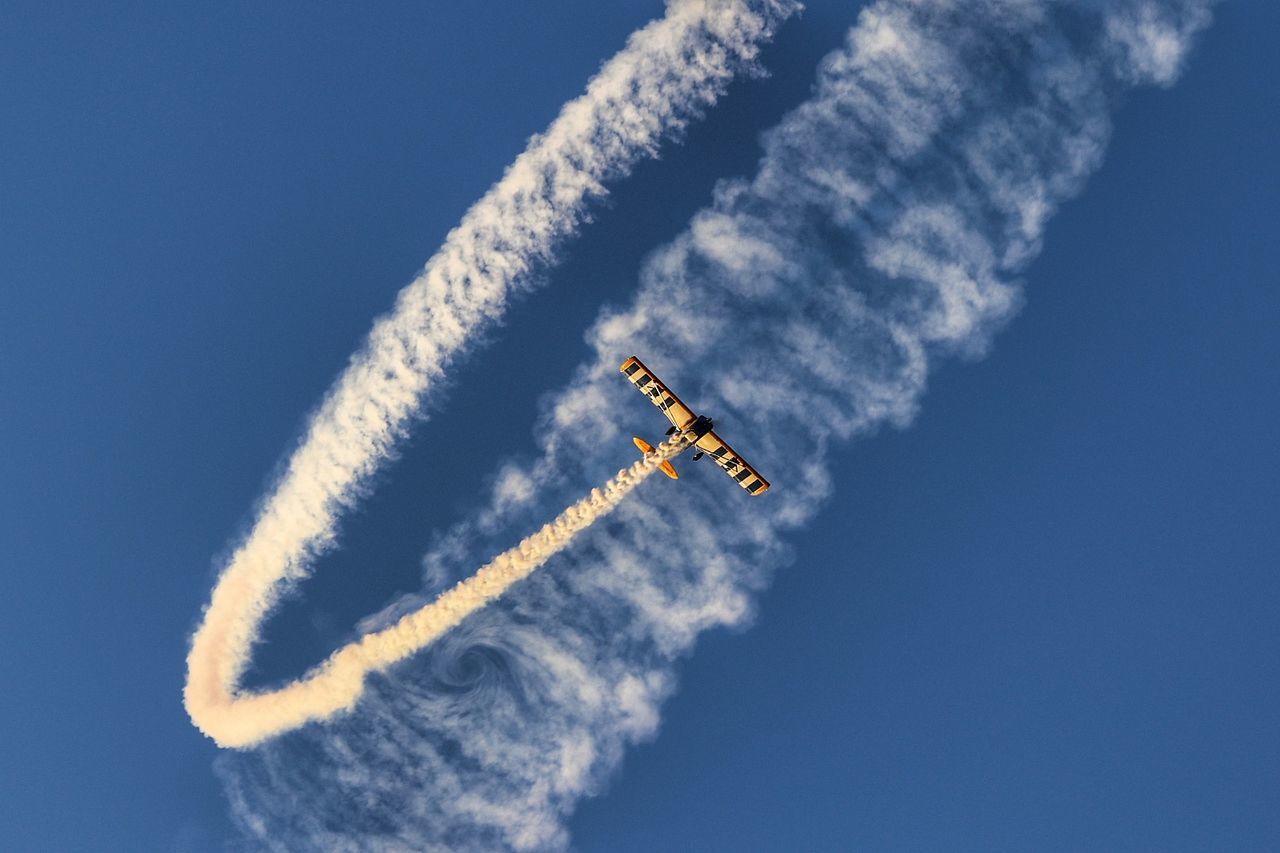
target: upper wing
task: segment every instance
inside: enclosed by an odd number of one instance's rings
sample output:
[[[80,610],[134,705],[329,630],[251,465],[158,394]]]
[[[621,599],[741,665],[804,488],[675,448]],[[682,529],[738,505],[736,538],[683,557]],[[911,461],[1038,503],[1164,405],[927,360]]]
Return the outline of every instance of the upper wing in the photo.
[[[625,361],[620,367],[620,371],[665,414],[675,427],[682,430],[688,428],[696,419],[695,414],[637,358],[633,356]]]
[[[725,442],[716,435],[714,431],[710,431],[696,441],[696,447],[715,459],[716,463],[730,476],[752,495],[763,494],[769,487],[769,483]]]

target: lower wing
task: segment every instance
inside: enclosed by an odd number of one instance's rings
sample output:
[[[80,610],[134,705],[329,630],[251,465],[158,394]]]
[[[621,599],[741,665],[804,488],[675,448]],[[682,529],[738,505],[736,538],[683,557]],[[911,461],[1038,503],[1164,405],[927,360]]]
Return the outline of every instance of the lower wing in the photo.
[[[713,431],[709,431],[696,441],[696,447],[715,460],[716,464],[752,495],[763,494],[770,486],[769,482],[764,478]]]

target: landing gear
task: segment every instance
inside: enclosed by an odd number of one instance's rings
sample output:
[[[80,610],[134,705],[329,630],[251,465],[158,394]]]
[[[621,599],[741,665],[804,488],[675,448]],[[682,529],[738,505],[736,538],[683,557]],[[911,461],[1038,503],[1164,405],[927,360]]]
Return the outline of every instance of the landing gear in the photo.
[[[702,451],[699,451],[691,457],[691,461],[697,461],[702,458],[706,454]]]

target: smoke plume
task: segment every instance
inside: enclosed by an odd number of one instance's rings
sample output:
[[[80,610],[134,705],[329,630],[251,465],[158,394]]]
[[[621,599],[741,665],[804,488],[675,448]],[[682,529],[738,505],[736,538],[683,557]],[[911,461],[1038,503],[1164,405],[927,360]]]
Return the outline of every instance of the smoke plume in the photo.
[[[373,676],[351,715],[276,738],[252,752],[228,754],[218,764],[239,825],[257,845],[325,850],[466,850],[559,848],[569,843],[564,821],[580,797],[601,790],[629,744],[655,734],[662,702],[674,688],[673,666],[703,631],[749,619],[756,593],[788,558],[787,536],[810,520],[833,489],[828,458],[843,441],[912,419],[932,367],[942,359],[980,356],[1023,299],[1019,278],[1038,252],[1046,222],[1100,164],[1111,129],[1110,116],[1134,84],[1171,84],[1211,6],[1194,0],[1065,3],[1034,0],[881,0],[866,7],[843,47],[822,61],[813,95],[765,136],[763,157],[752,179],[726,181],[686,230],[647,261],[632,305],[601,316],[588,335],[596,353],[545,406],[537,461],[502,466],[489,505],[469,522],[443,532],[424,566],[471,566],[606,470],[601,450],[619,436],[618,413],[637,403],[633,389],[616,375],[617,363],[633,352],[723,427],[724,436],[774,483],[766,497],[749,500],[714,467],[691,467],[679,489],[642,489],[538,571],[402,665]]]
[[[238,686],[262,620],[289,586],[307,574],[314,558],[334,543],[339,516],[360,497],[364,484],[388,457],[452,360],[461,354],[477,333],[496,321],[513,295],[532,284],[531,274],[551,260],[558,244],[580,224],[587,202],[604,194],[603,181],[621,176],[641,157],[655,154],[659,142],[713,102],[736,71],[748,66],[779,20],[796,8],[790,0],[673,0],[665,17],[633,34],[625,49],[603,66],[582,97],[568,103],[545,133],[535,137],[498,183],[470,209],[419,277],[400,293],[394,311],[376,322],[366,343],[320,405],[272,491],[264,499],[253,526],[222,572],[190,649],[184,701],[195,725],[224,745],[245,745],[280,730],[276,724],[251,719],[260,709],[271,708],[275,719],[307,720],[332,712],[335,698],[320,689],[340,672],[355,680],[355,671],[329,669],[331,677],[297,686],[296,701],[317,703],[285,713],[271,697],[241,695]]]

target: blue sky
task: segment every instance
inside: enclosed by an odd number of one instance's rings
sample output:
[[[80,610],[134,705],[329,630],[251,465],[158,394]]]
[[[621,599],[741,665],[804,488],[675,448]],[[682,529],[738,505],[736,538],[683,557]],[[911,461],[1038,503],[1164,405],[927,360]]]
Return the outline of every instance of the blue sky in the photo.
[[[881,430],[832,454],[833,496],[805,529],[787,535],[794,553],[764,592],[748,630],[709,630],[678,664],[679,689],[664,706],[657,739],[630,749],[603,796],[584,800],[568,824],[578,849],[1273,848],[1278,842],[1275,636],[1278,368],[1276,251],[1267,231],[1276,198],[1273,6],[1242,1],[1221,6],[1176,86],[1137,89],[1125,97],[1102,168],[1048,223],[1043,253],[1022,272],[1026,302],[982,360],[941,362],[911,428]],[[304,420],[380,312],[524,145],[660,5],[605,9],[583,3],[456,10],[320,10],[306,17],[234,6],[203,15],[144,5],[107,14],[18,9],[4,39],[3,286],[3,381],[11,406],[0,427],[11,452],[3,493],[5,683],[3,837],[20,849],[218,849],[237,836],[214,764],[218,750],[192,727],[180,703],[187,643],[220,565]],[[619,183],[538,292],[514,306],[488,343],[453,374],[449,394],[344,527],[343,545],[269,622],[250,683],[288,680],[350,638],[361,618],[422,585],[419,559],[440,532],[475,512],[501,458],[534,455],[539,402],[591,354],[582,336],[603,306],[629,301],[646,255],[678,236],[720,179],[753,174],[759,134],[808,97],[818,59],[839,45],[858,5],[812,3],[763,54],[771,78],[739,83],[684,139]],[[626,429],[657,433],[653,411],[637,405],[616,414]],[[727,483],[692,477],[682,484],[737,501]]]

